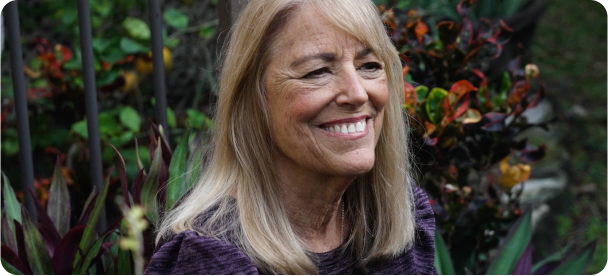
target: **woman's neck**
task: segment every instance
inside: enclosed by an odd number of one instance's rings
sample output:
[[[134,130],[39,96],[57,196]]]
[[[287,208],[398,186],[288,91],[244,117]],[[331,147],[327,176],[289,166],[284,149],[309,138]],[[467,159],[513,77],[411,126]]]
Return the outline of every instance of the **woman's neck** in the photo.
[[[307,250],[317,253],[327,252],[340,246],[347,235],[350,224],[346,216],[342,215],[345,207],[342,198],[344,192],[353,181],[355,177],[327,177],[306,173],[298,173],[291,170],[289,174],[284,170],[278,170],[278,179],[285,206],[291,223],[298,235],[308,246]]]

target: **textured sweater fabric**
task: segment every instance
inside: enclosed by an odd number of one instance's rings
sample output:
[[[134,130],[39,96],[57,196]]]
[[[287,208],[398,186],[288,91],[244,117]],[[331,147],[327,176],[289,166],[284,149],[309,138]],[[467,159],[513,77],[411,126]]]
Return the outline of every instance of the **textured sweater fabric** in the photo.
[[[152,257],[145,271],[146,274],[260,274],[254,263],[234,245],[228,242],[207,237],[200,236],[195,232],[188,230],[175,236],[160,246]],[[344,254],[341,247],[325,253],[317,253],[318,261],[317,265],[319,274],[378,274],[382,275],[391,274],[437,274],[434,264],[434,233],[435,225],[434,214],[429,204],[427,195],[419,188],[414,187],[417,226],[415,240],[412,247],[404,253],[392,259],[374,261],[363,269],[358,268],[355,258],[350,254]]]

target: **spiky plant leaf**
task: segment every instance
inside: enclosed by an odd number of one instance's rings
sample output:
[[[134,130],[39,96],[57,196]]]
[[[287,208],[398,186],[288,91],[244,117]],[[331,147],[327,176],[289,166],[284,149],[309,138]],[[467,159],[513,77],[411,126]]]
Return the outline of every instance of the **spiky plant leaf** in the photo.
[[[505,274],[511,274],[517,262],[525,250],[531,239],[531,212],[526,212],[517,220],[511,228],[505,239],[504,244],[497,255],[491,263],[489,268],[486,274],[490,275]]]
[[[189,134],[189,130],[188,128],[182,137],[172,157],[169,169],[169,177],[166,188],[166,210],[170,210],[177,201],[187,190],[188,183],[185,179],[186,168],[187,164],[187,157]]]
[[[146,211],[146,216],[150,221],[154,225],[156,225],[158,213],[158,204],[156,195],[157,195],[159,184],[159,180],[163,163],[162,150],[160,146],[157,146],[154,155],[150,170],[142,188],[141,195],[141,202]],[[157,141],[160,143],[160,137]]]
[[[61,237],[69,230],[71,213],[70,196],[60,163],[58,157],[55,167],[50,188],[47,207],[47,213]]]
[[[436,228],[435,233],[435,255],[434,264],[437,271],[439,275],[451,275],[455,274],[455,272],[451,258],[448,250],[440,234]]]
[[[31,266],[31,269],[34,274],[54,274],[52,263],[41,235],[25,210],[22,207],[21,218],[22,216],[25,245],[28,261]]]

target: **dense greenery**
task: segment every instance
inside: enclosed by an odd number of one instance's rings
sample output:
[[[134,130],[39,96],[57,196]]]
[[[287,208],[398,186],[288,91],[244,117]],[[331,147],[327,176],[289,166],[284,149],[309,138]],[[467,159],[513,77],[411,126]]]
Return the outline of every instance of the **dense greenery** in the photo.
[[[24,195],[11,189],[20,187],[17,157],[18,149],[12,101],[12,89],[6,63],[2,63],[2,169],[7,175],[2,178],[2,264],[11,273],[55,273],[128,274],[141,272],[152,251],[152,232],[163,210],[170,208],[193,183],[202,158],[201,139],[213,125],[207,114],[215,90],[213,51],[217,21],[212,12],[195,12],[193,4],[216,10],[214,1],[196,2],[185,0],[163,6],[165,67],[169,78],[180,82],[169,82],[169,91],[184,86],[191,92],[169,96],[169,130],[158,129],[150,121],[154,104],[149,47],[150,31],[148,27],[145,0],[91,0],[94,34],[95,68],[100,106],[99,116],[104,168],[117,167],[105,171],[106,185],[102,191],[91,192],[89,183],[86,121],[84,110],[75,2],[40,0],[35,3],[20,2],[28,84],[28,103],[36,172],[35,195],[38,199],[39,221],[31,221],[18,202]],[[526,5],[526,0],[502,1],[500,5],[489,5],[486,0],[389,1],[381,9],[389,31],[404,60],[404,77],[407,81],[404,108],[413,118],[412,135],[423,188],[429,193],[437,221],[437,265],[443,273],[530,273],[540,270],[580,274],[594,255],[591,271],[599,271],[606,263],[606,240],[602,237],[598,246],[600,254],[592,255],[596,245],[590,241],[606,231],[605,209],[599,216],[583,216],[582,212],[597,209],[597,201],[605,203],[605,190],[597,198],[576,189],[578,204],[559,217],[560,247],[548,249],[554,253],[532,267],[529,217],[518,203],[519,182],[527,180],[534,168],[531,164],[541,159],[547,150],[541,141],[527,141],[516,135],[532,127],[548,128],[549,122],[530,125],[521,114],[546,98],[553,99],[563,111],[583,102],[561,85],[547,83],[547,92],[537,73],[547,67],[549,81],[559,80],[564,71],[583,85],[580,91],[604,99],[590,117],[597,121],[605,120],[605,20],[598,20],[604,31],[597,34],[604,50],[595,52],[604,63],[603,74],[583,74],[575,55],[565,56],[570,63],[553,58],[551,43],[559,42],[558,30],[540,29],[534,54],[546,63],[531,64],[524,58],[513,59],[496,77],[488,73],[488,64],[503,52],[512,30],[499,21],[477,20],[506,16]],[[605,185],[605,145],[598,148],[596,141],[605,141],[605,125],[600,128],[585,127],[578,137],[589,134],[592,140],[569,138],[573,155],[572,170],[588,170],[578,181],[594,183],[602,190]],[[187,47],[203,49],[204,63],[197,83],[187,80],[182,66],[189,57]],[[102,235],[95,235],[96,218],[104,202],[108,211],[109,227]],[[586,247],[566,247],[571,232],[583,237]],[[584,125],[585,118],[557,116],[572,126]],[[593,156],[603,167],[581,156],[589,147],[599,153]],[[583,40],[590,27],[577,29],[563,27]],[[569,51],[595,51],[593,42],[569,47],[588,47]],[[573,97],[572,101],[556,96],[556,92]],[[175,151],[171,150],[170,141],[178,142]],[[561,14],[553,7],[547,14]],[[581,221],[590,227],[576,227]],[[510,264],[496,268],[497,262]],[[60,248],[66,254],[53,254]],[[574,13],[577,19],[586,15]]]

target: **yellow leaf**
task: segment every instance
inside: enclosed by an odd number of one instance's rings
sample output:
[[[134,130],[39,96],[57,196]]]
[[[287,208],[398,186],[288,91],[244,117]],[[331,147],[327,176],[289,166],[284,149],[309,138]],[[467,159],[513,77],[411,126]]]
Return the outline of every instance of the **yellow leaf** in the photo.
[[[531,167],[528,165],[519,163],[512,166],[507,163],[508,157],[500,161],[499,165],[502,175],[498,177],[497,181],[503,188],[507,189],[511,189],[515,185],[521,182],[528,180],[530,176],[531,171]]]

